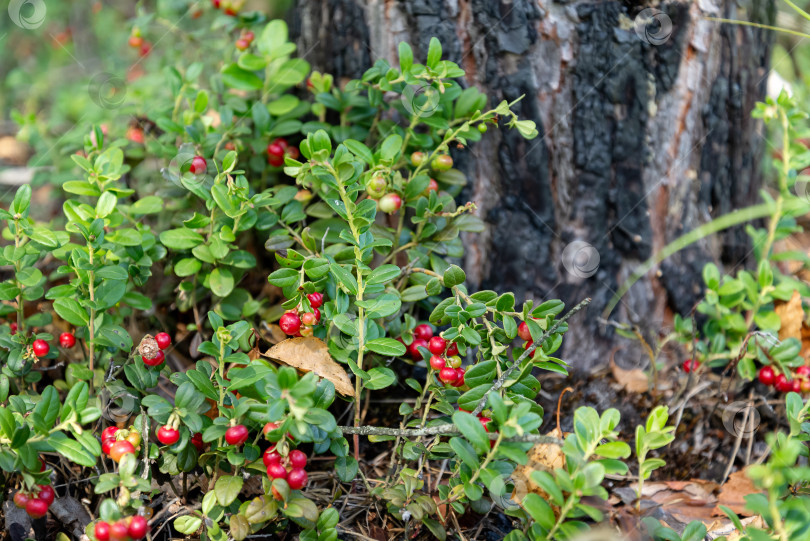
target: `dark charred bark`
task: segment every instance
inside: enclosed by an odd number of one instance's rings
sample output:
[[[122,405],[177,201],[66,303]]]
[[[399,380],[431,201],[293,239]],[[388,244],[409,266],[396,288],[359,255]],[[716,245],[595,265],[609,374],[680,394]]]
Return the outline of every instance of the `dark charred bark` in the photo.
[[[561,298],[571,305],[588,295],[594,299],[585,316],[571,326],[562,355],[577,368],[587,369],[608,359],[611,329],[600,325],[597,318],[617,289],[637,265],[683,233],[730,210],[755,203],[760,183],[759,158],[763,145],[760,125],[749,117],[755,102],[764,97],[771,39],[767,31],[706,21],[708,16],[773,23],[773,2],[754,0],[752,11],[741,11],[734,1],[665,3],[655,5],[671,22],[671,31],[651,20],[645,40],[636,33],[634,22],[646,5],[635,2],[559,2],[523,0],[300,0],[292,15],[292,27],[300,48],[315,68],[343,78],[359,77],[377,56],[395,62],[398,41],[411,42],[417,57],[424,57],[431,36],[441,39],[446,56],[467,70],[466,82],[490,94],[492,104],[526,95],[519,105],[519,116],[537,121],[541,137],[525,142],[516,132],[492,129],[476,147],[454,153],[454,159],[471,181],[462,198],[475,201],[488,226],[484,234],[467,236],[466,269],[471,286],[515,291],[519,298]],[[743,264],[751,246],[741,229],[702,241],[672,257],[631,289],[611,318],[637,324],[652,337],[668,326],[673,312],[687,314],[702,295],[701,268],[710,260],[733,266]],[[575,241],[582,241],[579,258],[565,248]],[[585,258],[598,255],[595,273]]]

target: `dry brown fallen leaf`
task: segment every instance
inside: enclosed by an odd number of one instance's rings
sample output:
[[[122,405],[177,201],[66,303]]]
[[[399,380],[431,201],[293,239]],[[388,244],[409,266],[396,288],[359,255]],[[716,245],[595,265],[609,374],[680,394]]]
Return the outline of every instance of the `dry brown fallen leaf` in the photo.
[[[624,369],[617,365],[611,357],[610,364],[610,368],[613,376],[620,386],[630,392],[637,393],[647,392],[649,389],[649,380],[647,374],[639,368],[629,369]]]
[[[794,338],[800,341],[802,340],[802,327],[804,319],[804,312],[802,306],[802,298],[798,291],[794,291],[790,300],[785,303],[781,303],[775,306],[774,311],[779,317],[781,322],[781,326],[778,334],[779,340],[784,340],[788,338]]]
[[[712,493],[719,487],[715,482],[697,479],[686,481],[647,482],[642,486],[642,499],[651,501],[659,505],[666,514],[685,524],[693,520],[712,521],[712,512],[718,499]],[[631,505],[635,497],[636,484],[634,483],[627,487],[626,493],[623,488],[618,491],[620,495],[625,495],[625,504]]]
[[[318,338],[312,337],[299,337],[285,340],[277,344],[267,351],[264,356],[291,366],[303,372],[313,372],[333,383],[337,392],[345,396],[355,397],[354,389],[346,372],[338,363],[334,361],[329,353],[328,346]]]
[[[728,480],[721,488],[718,497],[717,505],[713,511],[713,516],[726,516],[718,506],[724,505],[739,515],[744,516],[751,516],[754,514],[745,510],[745,496],[759,492],[748,477],[744,469],[731,474]]]

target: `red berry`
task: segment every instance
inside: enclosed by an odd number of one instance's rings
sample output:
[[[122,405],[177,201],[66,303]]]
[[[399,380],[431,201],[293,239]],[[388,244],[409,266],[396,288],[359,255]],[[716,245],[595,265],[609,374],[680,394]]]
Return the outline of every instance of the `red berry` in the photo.
[[[195,156],[192,160],[189,168],[189,172],[194,175],[198,175],[206,172],[207,168],[207,162],[203,157],[199,156]]]
[[[449,356],[454,356],[459,354],[459,350],[457,345],[455,342],[451,342],[448,347],[445,353]]]
[[[287,471],[285,467],[279,463],[271,463],[267,468],[267,473],[270,478],[277,479],[287,479]]]
[[[202,453],[205,447],[205,444],[202,437],[202,434],[198,432],[193,435],[190,440],[198,452],[198,453]]]
[[[19,490],[13,497],[13,501],[16,506],[21,509],[24,509],[31,498],[30,495]]]
[[[236,425],[231,427],[226,431],[225,436],[225,441],[230,445],[240,445],[248,439],[249,433],[248,429],[243,425]]]
[[[431,326],[427,324],[420,324],[415,327],[413,332],[414,338],[420,338],[426,340],[430,340],[433,336],[434,332]]]
[[[437,181],[431,178],[430,177],[428,187],[422,192],[422,196],[429,197],[431,191],[438,191],[439,187]]]
[[[267,151],[268,157],[268,161],[271,165],[275,167],[279,167],[283,165],[284,161],[284,147],[275,142],[268,144]]]
[[[46,469],[46,465],[45,461],[41,458],[38,459],[40,465],[39,470],[39,472],[44,472]]]
[[[133,48],[140,48],[143,44],[143,38],[140,36],[130,36],[129,40],[128,41],[129,46]]]
[[[306,454],[299,450],[294,450],[289,453],[289,459],[290,463],[293,468],[304,468],[307,463],[307,458]]]
[[[50,348],[46,340],[38,339],[34,341],[32,346],[34,354],[38,357],[42,357],[48,354]]]
[[[105,440],[104,440],[101,447],[104,454],[109,455],[111,451],[112,447],[116,440],[112,439],[107,439]]]
[[[803,365],[799,367],[798,367],[795,372],[798,377],[804,377],[802,378],[810,377],[810,366],[808,365]]]
[[[109,533],[111,541],[128,541],[129,537],[129,530],[127,524],[123,520],[115,522],[111,525]]]
[[[148,530],[148,526],[147,521],[145,517],[138,515],[132,516],[132,518],[130,523],[128,527],[128,536],[135,540],[141,539],[146,536]]]
[[[16,322],[12,322],[10,325],[10,327],[11,335],[15,335],[18,329],[18,326]]]
[[[302,322],[297,313],[287,312],[281,316],[279,323],[280,328],[285,334],[290,335],[294,335],[300,330]]]
[[[489,432],[488,426],[487,426],[490,421],[491,423],[491,419],[483,416],[478,418],[485,431]]]
[[[519,337],[525,341],[532,341],[532,337],[528,326],[526,322],[521,322],[518,328],[518,333]]]
[[[250,44],[249,40],[243,39],[238,39],[235,44],[235,46],[238,50],[243,51],[249,48]]]
[[[285,149],[285,155],[293,159],[298,159],[300,155],[300,153],[297,147],[293,146],[290,146]]]
[[[688,359],[683,362],[682,367],[685,373],[689,373],[695,370],[700,366],[700,362],[696,359]]]
[[[784,374],[778,374],[776,378],[774,385],[775,389],[781,392],[789,392],[792,388],[792,383],[789,382]]]
[[[243,39],[248,40],[246,41],[251,42],[255,39],[255,35],[253,31],[247,30],[243,35]]]
[[[97,541],[109,541],[110,537],[110,525],[106,522],[103,521],[96,523],[94,530],[95,538],[96,536]]]
[[[772,367],[768,366],[763,366],[759,371],[758,378],[761,383],[765,385],[770,386],[774,384],[776,380],[776,375]]]
[[[447,384],[451,384],[457,381],[458,377],[458,373],[455,368],[446,367],[440,370],[439,377],[441,381]]]
[[[386,213],[390,214],[394,213],[400,209],[402,205],[402,198],[398,194],[394,193],[387,193],[380,199],[378,204],[380,210]]]
[[[453,383],[452,384],[453,387],[460,387],[464,385],[464,379],[465,369],[463,368],[456,368],[457,376],[458,374],[458,379]]]
[[[318,292],[314,292],[307,295],[307,298],[312,308],[315,309],[319,308],[323,305],[324,297],[322,293]]]
[[[139,54],[141,57],[145,57],[150,53],[152,45],[148,42],[144,42],[140,49]]]
[[[801,379],[801,391],[805,393],[810,392],[810,379]]]
[[[157,344],[160,349],[163,350],[167,349],[171,343],[171,338],[169,334],[165,332],[160,332],[154,337]]]
[[[60,335],[59,340],[61,347],[66,348],[71,348],[75,345],[76,341],[75,336],[71,333],[65,332]]]
[[[791,391],[796,393],[800,393],[801,391],[801,382],[798,378],[794,378],[790,383],[791,383]]]
[[[42,500],[45,501],[48,506],[54,501],[55,497],[55,493],[53,488],[49,485],[38,485],[39,493],[38,491],[37,497]]]
[[[278,428],[279,426],[277,423],[273,422],[267,422],[263,428],[263,434],[266,435],[270,432]]]
[[[308,476],[305,470],[301,468],[293,468],[289,473],[287,477],[287,481],[291,489],[298,490],[302,488],[307,484]]]
[[[435,355],[442,355],[445,351],[447,347],[447,341],[439,336],[435,336],[430,338],[428,348],[431,353]]]
[[[158,429],[157,433],[157,437],[160,442],[165,445],[172,445],[179,441],[180,435],[178,430],[169,426],[163,426]]]
[[[279,464],[281,460],[281,455],[275,450],[275,446],[269,448],[264,452],[263,457],[263,462],[266,467],[268,467],[272,464]]]
[[[286,149],[290,146],[289,145],[288,141],[284,138],[282,137],[278,137],[272,142],[279,145],[283,150],[288,150]]]
[[[427,340],[420,338],[415,338],[411,344],[408,348],[409,352],[411,356],[414,361],[418,361],[422,360],[422,355],[418,348],[421,347],[427,348],[428,344]]]
[[[110,449],[109,455],[113,461],[117,463],[121,460],[124,455],[129,454],[135,454],[135,448],[132,443],[126,440],[120,440],[113,443]]]
[[[165,359],[165,355],[162,351],[158,351],[155,357],[151,358],[151,359],[144,357],[142,362],[148,366],[158,366],[163,363]]]
[[[26,511],[32,518],[37,519],[44,517],[47,514],[49,505],[43,500],[38,498],[31,498],[27,503],[25,509]]]
[[[312,312],[306,312],[301,315],[301,321],[303,325],[308,326],[314,325],[317,321],[315,314]]]
[[[212,5],[215,9],[219,9],[221,4],[221,0],[211,0]]]
[[[115,426],[111,426],[104,429],[101,437],[102,441],[105,441],[109,439],[114,439],[116,434],[119,429]]]
[[[438,355],[433,355],[430,359],[430,366],[435,370],[439,371],[446,367],[446,360],[442,357]]]

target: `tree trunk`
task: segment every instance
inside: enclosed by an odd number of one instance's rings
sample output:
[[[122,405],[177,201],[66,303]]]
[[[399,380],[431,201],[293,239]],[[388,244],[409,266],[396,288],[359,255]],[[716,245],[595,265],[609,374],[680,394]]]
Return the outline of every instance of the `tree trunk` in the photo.
[[[753,0],[751,11],[742,11],[733,0],[657,4],[658,15],[651,20],[636,2],[565,2],[510,0],[299,0],[291,18],[301,54],[317,69],[342,78],[357,78],[379,56],[396,63],[398,41],[411,42],[417,58],[424,58],[430,37],[440,38],[446,56],[467,70],[466,82],[489,94],[493,105],[525,95],[518,107],[520,116],[536,121],[541,137],[526,142],[515,131],[492,130],[472,149],[453,152],[456,164],[472,181],[462,198],[475,201],[488,227],[484,233],[465,237],[467,279],[473,287],[515,291],[519,298],[560,298],[572,305],[585,296],[594,297],[590,308],[571,325],[562,354],[577,369],[588,369],[608,359],[612,330],[597,319],[619,286],[639,264],[683,233],[722,214],[756,201],[760,184],[759,161],[763,144],[761,124],[749,117],[754,104],[765,95],[771,37],[766,31],[705,20],[709,16],[772,23],[775,11],[771,1]],[[610,318],[634,324],[653,337],[669,326],[673,312],[688,314],[702,294],[701,268],[708,260],[734,265],[744,264],[749,247],[745,234],[739,230],[701,241],[670,258],[632,287]]]

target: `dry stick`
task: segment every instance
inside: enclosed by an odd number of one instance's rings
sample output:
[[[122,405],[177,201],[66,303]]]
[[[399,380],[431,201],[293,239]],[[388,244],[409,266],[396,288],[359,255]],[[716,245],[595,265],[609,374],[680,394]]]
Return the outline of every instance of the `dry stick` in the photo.
[[[536,340],[532,344],[517,360],[513,362],[494,383],[492,387],[480,400],[472,414],[477,415],[483,410],[486,405],[489,393],[496,391],[501,388],[510,375],[517,369],[526,358],[533,354],[536,348],[542,345],[546,339],[550,336],[564,323],[572,316],[589,304],[592,298],[586,298],[569,311],[565,316],[555,322],[550,329],[545,332]]]
[[[401,429],[385,427],[365,426],[354,427],[352,426],[338,426],[343,434],[366,435],[400,436],[405,437],[417,437],[431,435],[451,435],[460,434],[460,430],[452,423],[445,423],[419,429]],[[546,443],[563,444],[560,439],[548,436],[529,434],[511,438],[504,438],[504,441]],[[488,435],[491,440],[498,439],[498,434],[492,433]]]

